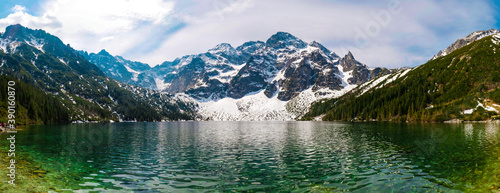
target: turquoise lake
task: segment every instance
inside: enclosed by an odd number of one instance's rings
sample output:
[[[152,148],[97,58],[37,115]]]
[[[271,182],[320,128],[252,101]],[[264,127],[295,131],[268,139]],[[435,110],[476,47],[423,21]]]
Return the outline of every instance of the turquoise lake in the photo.
[[[284,192],[466,192],[474,191],[487,192],[500,186],[500,123],[456,124],[440,124],[306,122],[166,122],[162,123],[131,123],[83,124],[26,126],[20,129],[16,136],[17,167],[18,185],[14,190],[33,191],[71,191],[90,192],[95,191],[118,192]],[[2,133],[0,143],[2,162],[2,180],[6,180],[7,133]],[[9,191],[12,187],[2,183],[0,190]]]

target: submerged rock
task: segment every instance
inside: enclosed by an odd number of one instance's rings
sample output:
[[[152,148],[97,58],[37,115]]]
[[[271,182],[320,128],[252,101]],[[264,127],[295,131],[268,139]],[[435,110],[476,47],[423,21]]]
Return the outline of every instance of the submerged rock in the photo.
[[[49,172],[47,171],[40,170],[37,170],[33,171],[33,173],[38,174],[46,174]]]

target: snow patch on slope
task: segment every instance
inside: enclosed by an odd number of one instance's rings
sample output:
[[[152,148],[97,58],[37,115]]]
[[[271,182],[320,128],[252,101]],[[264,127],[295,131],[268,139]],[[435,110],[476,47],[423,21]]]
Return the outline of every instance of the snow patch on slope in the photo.
[[[310,106],[315,102],[324,99],[338,98],[356,87],[358,85],[346,85],[343,89],[339,90],[332,90],[327,88],[323,88],[315,91],[313,91],[312,87],[306,90],[301,92],[298,96],[290,100],[286,105],[287,111],[296,117],[299,117],[309,110]]]
[[[413,70],[413,68],[409,68],[409,69],[397,71],[397,72],[385,75],[372,80],[366,82],[359,86],[359,89],[361,89],[361,93],[358,96],[362,95],[373,88],[380,88],[392,82],[405,76],[406,76],[406,74],[412,70]]]
[[[202,119],[207,119],[215,121],[259,121],[278,120],[285,121],[294,120],[295,116],[291,115],[286,109],[285,106],[287,102],[278,100],[276,97],[272,98],[268,98],[266,97],[263,90],[255,94],[247,95],[240,99],[226,98],[216,101],[200,102],[198,114],[202,116]]]
[[[389,74],[382,76],[378,78],[371,80],[359,86],[360,89],[362,89],[360,96],[361,95],[365,93],[369,90],[378,85],[382,82],[386,80],[388,78],[394,75],[395,74]]]
[[[33,38],[28,42],[27,40],[26,43],[36,48],[42,52],[44,52],[44,50],[42,49],[44,45],[44,41],[42,40],[38,40]]]
[[[500,34],[497,34],[493,36],[492,41],[494,44],[499,45],[500,45]]]
[[[16,48],[22,44],[23,42],[13,41],[12,41],[8,39],[0,39],[0,51],[1,49],[4,53],[8,53],[7,48],[10,47],[11,52],[14,53],[15,53]],[[34,38],[29,41],[25,41],[24,43],[25,43],[41,51],[42,52],[44,52],[44,50],[42,49],[44,45],[44,41],[42,40],[34,39]]]
[[[5,53],[7,53],[7,47],[11,42],[8,40],[4,39],[0,39],[0,49]]]
[[[162,91],[160,90],[164,90],[171,85],[169,84],[171,83],[165,83],[163,79],[161,78],[156,78],[154,79],[156,84],[156,85],[158,89],[158,90]]]
[[[223,72],[223,70],[216,69],[216,70],[219,74],[215,76],[211,76],[210,79],[215,79],[221,82],[222,83],[229,83],[232,78],[232,77],[236,76],[242,67],[244,67],[244,65],[242,63],[241,65],[227,64],[230,66],[235,70],[226,71],[228,72]]]
[[[395,75],[391,78],[389,79],[382,85],[380,87],[387,85],[387,84],[392,82],[399,78],[403,77],[409,72],[413,69],[411,68],[409,68],[409,69],[401,71],[400,71]]]
[[[141,73],[139,72],[135,70],[134,70],[128,66],[126,65],[124,65],[127,70],[127,71],[131,72],[133,76],[132,79],[132,80],[137,82],[138,80],[138,75]]]
[[[68,62],[64,61],[64,59],[59,57],[56,58],[62,63],[66,65],[68,65]]]
[[[471,109],[464,110],[461,114],[465,114],[468,115],[472,114],[475,110],[477,110],[478,107],[481,107],[487,111],[491,111],[494,112],[499,113],[499,110],[498,110],[494,107],[499,105],[493,104],[492,104],[493,106],[488,105],[484,105],[484,104],[478,101],[477,100],[478,104],[475,108]]]

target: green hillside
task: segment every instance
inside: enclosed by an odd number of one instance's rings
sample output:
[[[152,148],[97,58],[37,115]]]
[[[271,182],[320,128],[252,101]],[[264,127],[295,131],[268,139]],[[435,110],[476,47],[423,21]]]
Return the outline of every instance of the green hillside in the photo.
[[[496,36],[489,36],[459,49],[446,56],[435,59],[413,69],[406,74],[387,84],[382,81],[363,94],[363,85],[338,99],[333,99],[326,101],[321,101],[313,105],[303,119],[307,120],[323,114],[323,120],[328,121],[338,120],[347,121],[361,121],[368,120],[391,121],[427,121],[440,122],[454,119],[478,121],[498,118],[498,112],[500,108],[500,64],[500,47]]]
[[[68,109],[64,107],[63,103],[55,97],[47,94],[42,90],[38,88],[4,75],[0,75],[0,122],[7,122],[8,108],[8,82],[13,80],[16,84],[12,87],[15,89],[16,105],[15,121],[19,124],[40,124],[63,123],[68,123],[70,120],[70,115]]]

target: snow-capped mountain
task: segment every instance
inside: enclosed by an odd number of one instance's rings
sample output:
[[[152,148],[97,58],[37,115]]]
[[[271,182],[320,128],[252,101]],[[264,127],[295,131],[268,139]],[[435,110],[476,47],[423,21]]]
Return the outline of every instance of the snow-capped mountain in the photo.
[[[5,33],[0,33],[0,75],[19,80],[26,84],[38,89],[49,98],[54,100],[50,103],[46,101],[33,101],[34,104],[23,104],[27,115],[35,122],[40,121],[45,117],[50,117],[58,122],[83,121],[111,121],[126,120],[149,121],[193,119],[193,111],[194,105],[185,103],[180,99],[166,93],[162,93],[158,91],[145,89],[140,87],[127,85],[110,78],[94,64],[90,62],[68,44],[64,44],[59,38],[41,30],[34,30],[18,25],[7,26]],[[62,106],[61,111],[53,114],[36,115],[39,105],[43,108],[57,107],[58,105]],[[138,69],[142,65],[126,64],[133,68]]]
[[[139,62],[127,60],[120,56],[113,56],[105,50],[102,50],[98,53],[90,53],[90,54],[85,51],[78,51],[80,54],[93,63],[98,65],[99,69],[106,73],[110,77],[123,83],[128,84],[139,86],[149,89],[158,90],[156,83],[153,76],[147,74],[152,68],[147,64]]]
[[[492,29],[484,31],[477,31],[463,38],[459,39],[454,43],[444,50],[441,51],[430,60],[432,60],[445,56],[454,51],[473,42],[492,35],[500,33],[500,30]]]
[[[311,103],[319,99],[337,97],[359,85],[373,78],[391,71],[383,68],[371,69],[356,60],[350,52],[343,57],[340,57],[317,42],[307,43],[286,32],[278,32],[269,38],[266,42],[258,41],[247,42],[235,48],[229,44],[223,43],[216,46],[205,53],[184,56],[171,62],[165,62],[149,70],[140,70],[123,64],[123,68],[127,68],[127,72],[120,76],[117,71],[103,69],[110,76],[128,77],[135,72],[139,72],[137,80],[127,83],[143,86],[152,80],[156,82],[156,89],[172,93],[184,93],[198,102],[200,107],[199,114],[203,119],[218,120],[292,120],[306,112]],[[100,67],[107,66],[100,61],[93,58],[89,59]],[[112,69],[119,69],[116,65]]]

